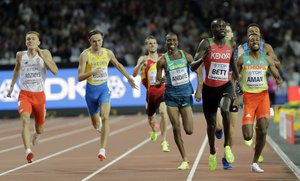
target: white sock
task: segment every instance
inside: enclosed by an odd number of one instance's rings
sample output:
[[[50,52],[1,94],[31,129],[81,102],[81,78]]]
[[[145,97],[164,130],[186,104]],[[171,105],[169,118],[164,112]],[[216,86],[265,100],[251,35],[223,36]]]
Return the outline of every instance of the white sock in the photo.
[[[100,153],[105,155],[105,150],[106,149],[103,148],[99,149],[99,155]]]
[[[30,148],[27,148],[25,151],[26,155],[30,153],[31,152],[32,152]]]

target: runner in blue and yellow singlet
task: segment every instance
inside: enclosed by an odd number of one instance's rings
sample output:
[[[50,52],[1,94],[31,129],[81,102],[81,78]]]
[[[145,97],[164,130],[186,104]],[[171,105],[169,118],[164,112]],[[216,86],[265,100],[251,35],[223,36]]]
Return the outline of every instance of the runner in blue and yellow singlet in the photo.
[[[98,157],[101,161],[106,158],[105,153],[105,148],[107,143],[107,139],[109,134],[109,125],[110,101],[110,96],[109,89],[107,84],[108,76],[108,64],[111,63],[127,78],[132,88],[137,88],[134,81],[126,71],[123,65],[119,63],[114,54],[111,50],[102,47],[103,39],[103,34],[98,30],[93,30],[89,32],[89,41],[92,46],[85,50],[81,53],[79,62],[78,71],[78,80],[80,81],[87,80],[86,91],[86,100],[88,109],[94,128],[100,132],[100,147]],[[100,124],[103,124],[103,127],[101,128]]]

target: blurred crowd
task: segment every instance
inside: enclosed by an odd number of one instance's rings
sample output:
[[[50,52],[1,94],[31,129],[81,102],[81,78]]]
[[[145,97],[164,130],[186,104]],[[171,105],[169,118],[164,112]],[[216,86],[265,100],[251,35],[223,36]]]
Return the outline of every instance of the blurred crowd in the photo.
[[[114,51],[118,59],[126,66],[134,66],[139,56],[145,53],[144,44],[145,37],[151,34],[156,36],[160,45],[158,51],[164,52],[163,44],[166,33],[171,31],[179,34],[180,47],[193,55],[201,39],[210,35],[210,22],[214,19],[220,17],[231,24],[238,45],[246,40],[246,29],[249,24],[254,22],[260,25],[263,37],[274,49],[282,63],[287,76],[292,76],[299,81],[300,61],[296,61],[300,58],[300,36],[299,32],[300,28],[300,0],[261,1],[257,0],[187,0],[183,1],[177,0],[100,0],[47,1],[43,0],[36,1],[24,0],[2,0],[0,4],[0,65],[14,64],[15,53],[26,48],[24,42],[25,33],[30,30],[37,30],[41,35],[41,47],[50,49],[54,57],[55,61],[66,66],[77,66],[80,52],[88,47],[87,34],[90,29],[100,29],[105,34],[104,46]]]

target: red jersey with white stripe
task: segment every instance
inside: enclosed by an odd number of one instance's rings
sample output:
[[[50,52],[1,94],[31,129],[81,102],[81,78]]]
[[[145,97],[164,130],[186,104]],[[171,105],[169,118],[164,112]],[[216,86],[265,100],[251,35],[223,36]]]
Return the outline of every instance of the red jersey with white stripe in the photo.
[[[156,67],[156,61],[151,59],[152,58],[148,58],[147,61],[146,67],[142,70],[141,71],[141,75],[142,83],[146,88],[148,92],[151,92],[157,94],[163,94],[165,89],[165,84],[164,84],[159,88],[155,87],[156,77],[157,72]],[[161,55],[163,54],[158,54],[159,57],[163,56]]]
[[[225,38],[225,42],[223,46],[221,47],[220,47],[216,44],[212,38],[207,39],[209,40],[211,52],[208,54],[204,63],[206,74],[205,80],[204,82],[207,86],[214,87],[218,87],[223,85],[227,83],[230,79],[230,72],[229,74],[230,66],[230,62],[233,52],[233,50],[231,44],[229,40]]]
[[[29,58],[28,55],[27,51],[23,51],[22,54],[20,72],[20,84],[21,90],[25,90],[31,92],[40,92],[44,91],[45,78],[46,72],[46,68],[44,62],[44,61],[37,53],[33,58]]]

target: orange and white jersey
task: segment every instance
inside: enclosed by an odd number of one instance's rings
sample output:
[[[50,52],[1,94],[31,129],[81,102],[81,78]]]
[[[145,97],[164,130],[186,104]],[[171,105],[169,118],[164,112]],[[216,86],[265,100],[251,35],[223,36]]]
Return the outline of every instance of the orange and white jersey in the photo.
[[[44,91],[44,87],[46,74],[46,68],[44,62],[44,60],[37,54],[32,58],[28,57],[27,51],[23,51],[22,54],[20,72],[20,84],[21,90],[24,90],[32,92],[40,92]]]

